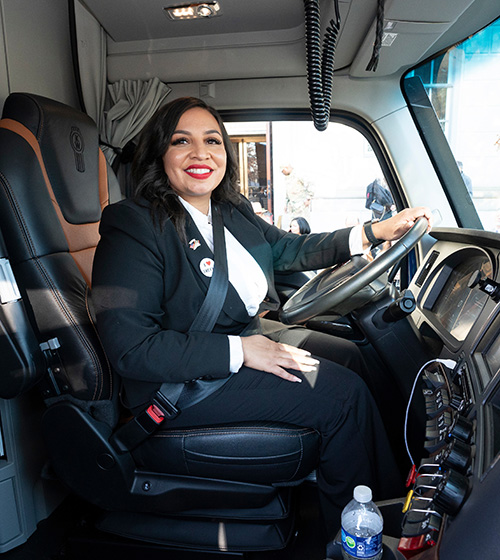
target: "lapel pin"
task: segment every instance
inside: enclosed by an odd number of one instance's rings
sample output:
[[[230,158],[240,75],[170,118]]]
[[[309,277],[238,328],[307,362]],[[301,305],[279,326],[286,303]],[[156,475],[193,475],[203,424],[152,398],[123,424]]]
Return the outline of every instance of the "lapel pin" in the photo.
[[[214,261],[210,258],[204,258],[200,263],[200,269],[203,274],[208,277],[212,277],[214,268]]]
[[[198,239],[192,239],[189,243],[189,248],[193,250],[195,250],[202,245]]]

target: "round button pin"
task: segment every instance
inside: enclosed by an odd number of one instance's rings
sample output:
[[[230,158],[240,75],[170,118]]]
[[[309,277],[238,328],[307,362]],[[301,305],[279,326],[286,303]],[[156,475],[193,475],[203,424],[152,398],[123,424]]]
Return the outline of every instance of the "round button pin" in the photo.
[[[206,258],[201,261],[200,262],[200,269],[203,274],[208,277],[212,277],[213,273],[214,265],[214,260],[210,258]]]

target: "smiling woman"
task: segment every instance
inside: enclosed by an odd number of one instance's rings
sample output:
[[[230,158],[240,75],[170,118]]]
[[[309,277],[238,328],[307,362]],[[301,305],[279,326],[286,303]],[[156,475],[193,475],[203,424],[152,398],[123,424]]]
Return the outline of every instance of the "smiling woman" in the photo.
[[[414,480],[413,497],[403,520],[400,504],[384,504],[386,557],[498,560],[500,516],[495,514],[500,493],[500,2],[491,0],[220,0],[216,17],[195,20],[171,20],[165,9],[187,5],[206,14],[203,0],[0,0],[0,235],[6,244],[0,260],[0,559],[36,531],[29,550],[19,550],[16,559],[60,557],[98,560],[113,551],[123,560],[141,557],[323,560],[325,535],[319,522],[319,495],[331,538],[337,512],[352,498],[352,487],[359,482],[372,486],[375,499],[407,494],[392,471],[392,453],[402,474],[425,474],[425,485],[435,484],[431,502],[422,495],[422,475]],[[282,325],[292,309],[308,317],[293,295],[306,280],[305,267],[317,270],[348,259],[363,246],[363,225],[373,217],[366,206],[367,187],[377,179],[385,178],[396,207],[390,212],[426,205],[437,212],[430,232],[388,274],[377,275],[390,259],[380,251],[369,272],[378,278],[361,290],[359,279],[329,296],[305,324]],[[179,417],[166,421],[144,445],[119,454],[115,446],[124,419],[131,430],[162,382],[184,387],[210,386],[216,389],[204,399],[187,408],[178,400]],[[212,332],[190,330],[222,263],[216,253],[215,224],[208,220],[222,215],[226,245],[228,286]],[[332,60],[320,48],[331,20],[338,21],[328,129],[319,132],[310,117],[318,97],[307,94],[328,83]],[[66,542],[41,548],[48,517],[63,495],[59,481],[85,501],[69,501],[75,522],[68,532],[53,515],[55,533]],[[287,232],[293,216],[307,217],[312,233],[298,236]],[[376,238],[392,238],[393,218],[365,228]],[[266,330],[267,338],[251,329],[273,320],[278,331]],[[347,357],[355,352],[366,365],[365,377]],[[87,297],[91,290],[99,329],[98,337]],[[380,46],[378,64],[371,64],[375,45]],[[236,163],[226,128],[238,150]],[[381,404],[382,426],[372,402]],[[358,231],[358,250],[348,244]],[[308,476],[317,465],[317,484]],[[313,65],[306,54],[319,54]]]
[[[205,108],[194,108],[185,112],[180,118],[177,127],[172,136],[170,144],[163,157],[164,169],[174,191],[182,198],[191,204],[204,214],[208,214],[211,194],[223,179],[226,169],[226,163],[227,157],[220,127],[217,121]]]
[[[136,197],[142,197],[150,203],[152,212],[159,220],[170,219],[181,239],[185,240],[185,212],[177,197],[185,189],[185,196],[196,199],[206,191],[205,203],[203,207],[204,214],[208,212],[206,201],[211,198],[217,202],[229,201],[236,203],[240,200],[234,186],[237,182],[237,164],[231,142],[219,114],[202,100],[194,98],[180,98],[171,103],[164,105],[146,125],[141,133],[132,169]],[[205,170],[209,170],[199,175],[197,169]],[[194,117],[202,117],[201,121]]]
[[[354,367],[358,350],[356,345],[329,337],[328,343],[339,351],[330,353],[333,361],[310,355],[308,337],[290,344],[284,339],[264,336],[259,314],[279,307],[279,298],[274,283],[274,270],[288,272],[325,268],[349,259],[352,243],[364,244],[362,226],[300,236],[283,231],[256,216],[249,201],[238,194],[230,141],[217,112],[196,98],[180,98],[162,107],[150,121],[141,136],[133,169],[138,185],[137,196],[104,208],[100,229],[101,237],[94,260],[92,292],[99,332],[114,370],[122,377],[124,402],[135,414],[148,407],[151,395],[159,389],[175,406],[181,398],[181,414],[169,420],[169,428],[189,428],[233,422],[280,422],[312,428],[322,436],[318,460],[318,488],[328,536],[332,540],[338,528],[340,512],[357,484],[369,484],[380,499],[396,496],[401,490],[398,472],[375,401],[363,378],[366,370]],[[147,468],[161,472],[168,455],[163,437],[152,437],[137,449],[136,459]],[[219,281],[222,286],[221,304],[209,328],[199,328],[198,316]],[[383,230],[376,233],[390,240],[405,233],[395,217],[385,221]],[[415,219],[423,209],[407,209],[398,215]],[[349,472],[338,458],[342,452],[350,456]]]

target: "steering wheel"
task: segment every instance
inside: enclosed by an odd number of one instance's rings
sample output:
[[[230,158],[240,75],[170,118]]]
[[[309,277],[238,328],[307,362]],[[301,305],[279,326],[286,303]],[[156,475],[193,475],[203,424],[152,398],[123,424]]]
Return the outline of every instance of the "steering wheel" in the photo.
[[[298,324],[303,323],[316,316],[326,312],[337,312],[342,315],[368,302],[387,287],[387,279],[383,277],[387,271],[409,253],[427,231],[428,223],[427,218],[419,217],[415,223],[396,243],[370,263],[365,257],[355,256],[349,261],[341,266],[337,265],[324,270],[306,283],[286,302],[280,313],[280,320],[286,324]]]

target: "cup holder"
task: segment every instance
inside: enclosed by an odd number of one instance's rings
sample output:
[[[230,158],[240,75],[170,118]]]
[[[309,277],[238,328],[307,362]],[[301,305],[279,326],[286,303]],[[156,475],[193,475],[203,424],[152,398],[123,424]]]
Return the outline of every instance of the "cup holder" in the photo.
[[[382,514],[384,521],[383,544],[383,553],[382,560],[405,560],[404,556],[400,553],[397,549],[401,535],[401,524],[403,519],[403,515],[402,511],[404,503],[401,499],[376,502]],[[340,530],[334,540],[327,546],[327,560],[342,560],[342,548]]]

